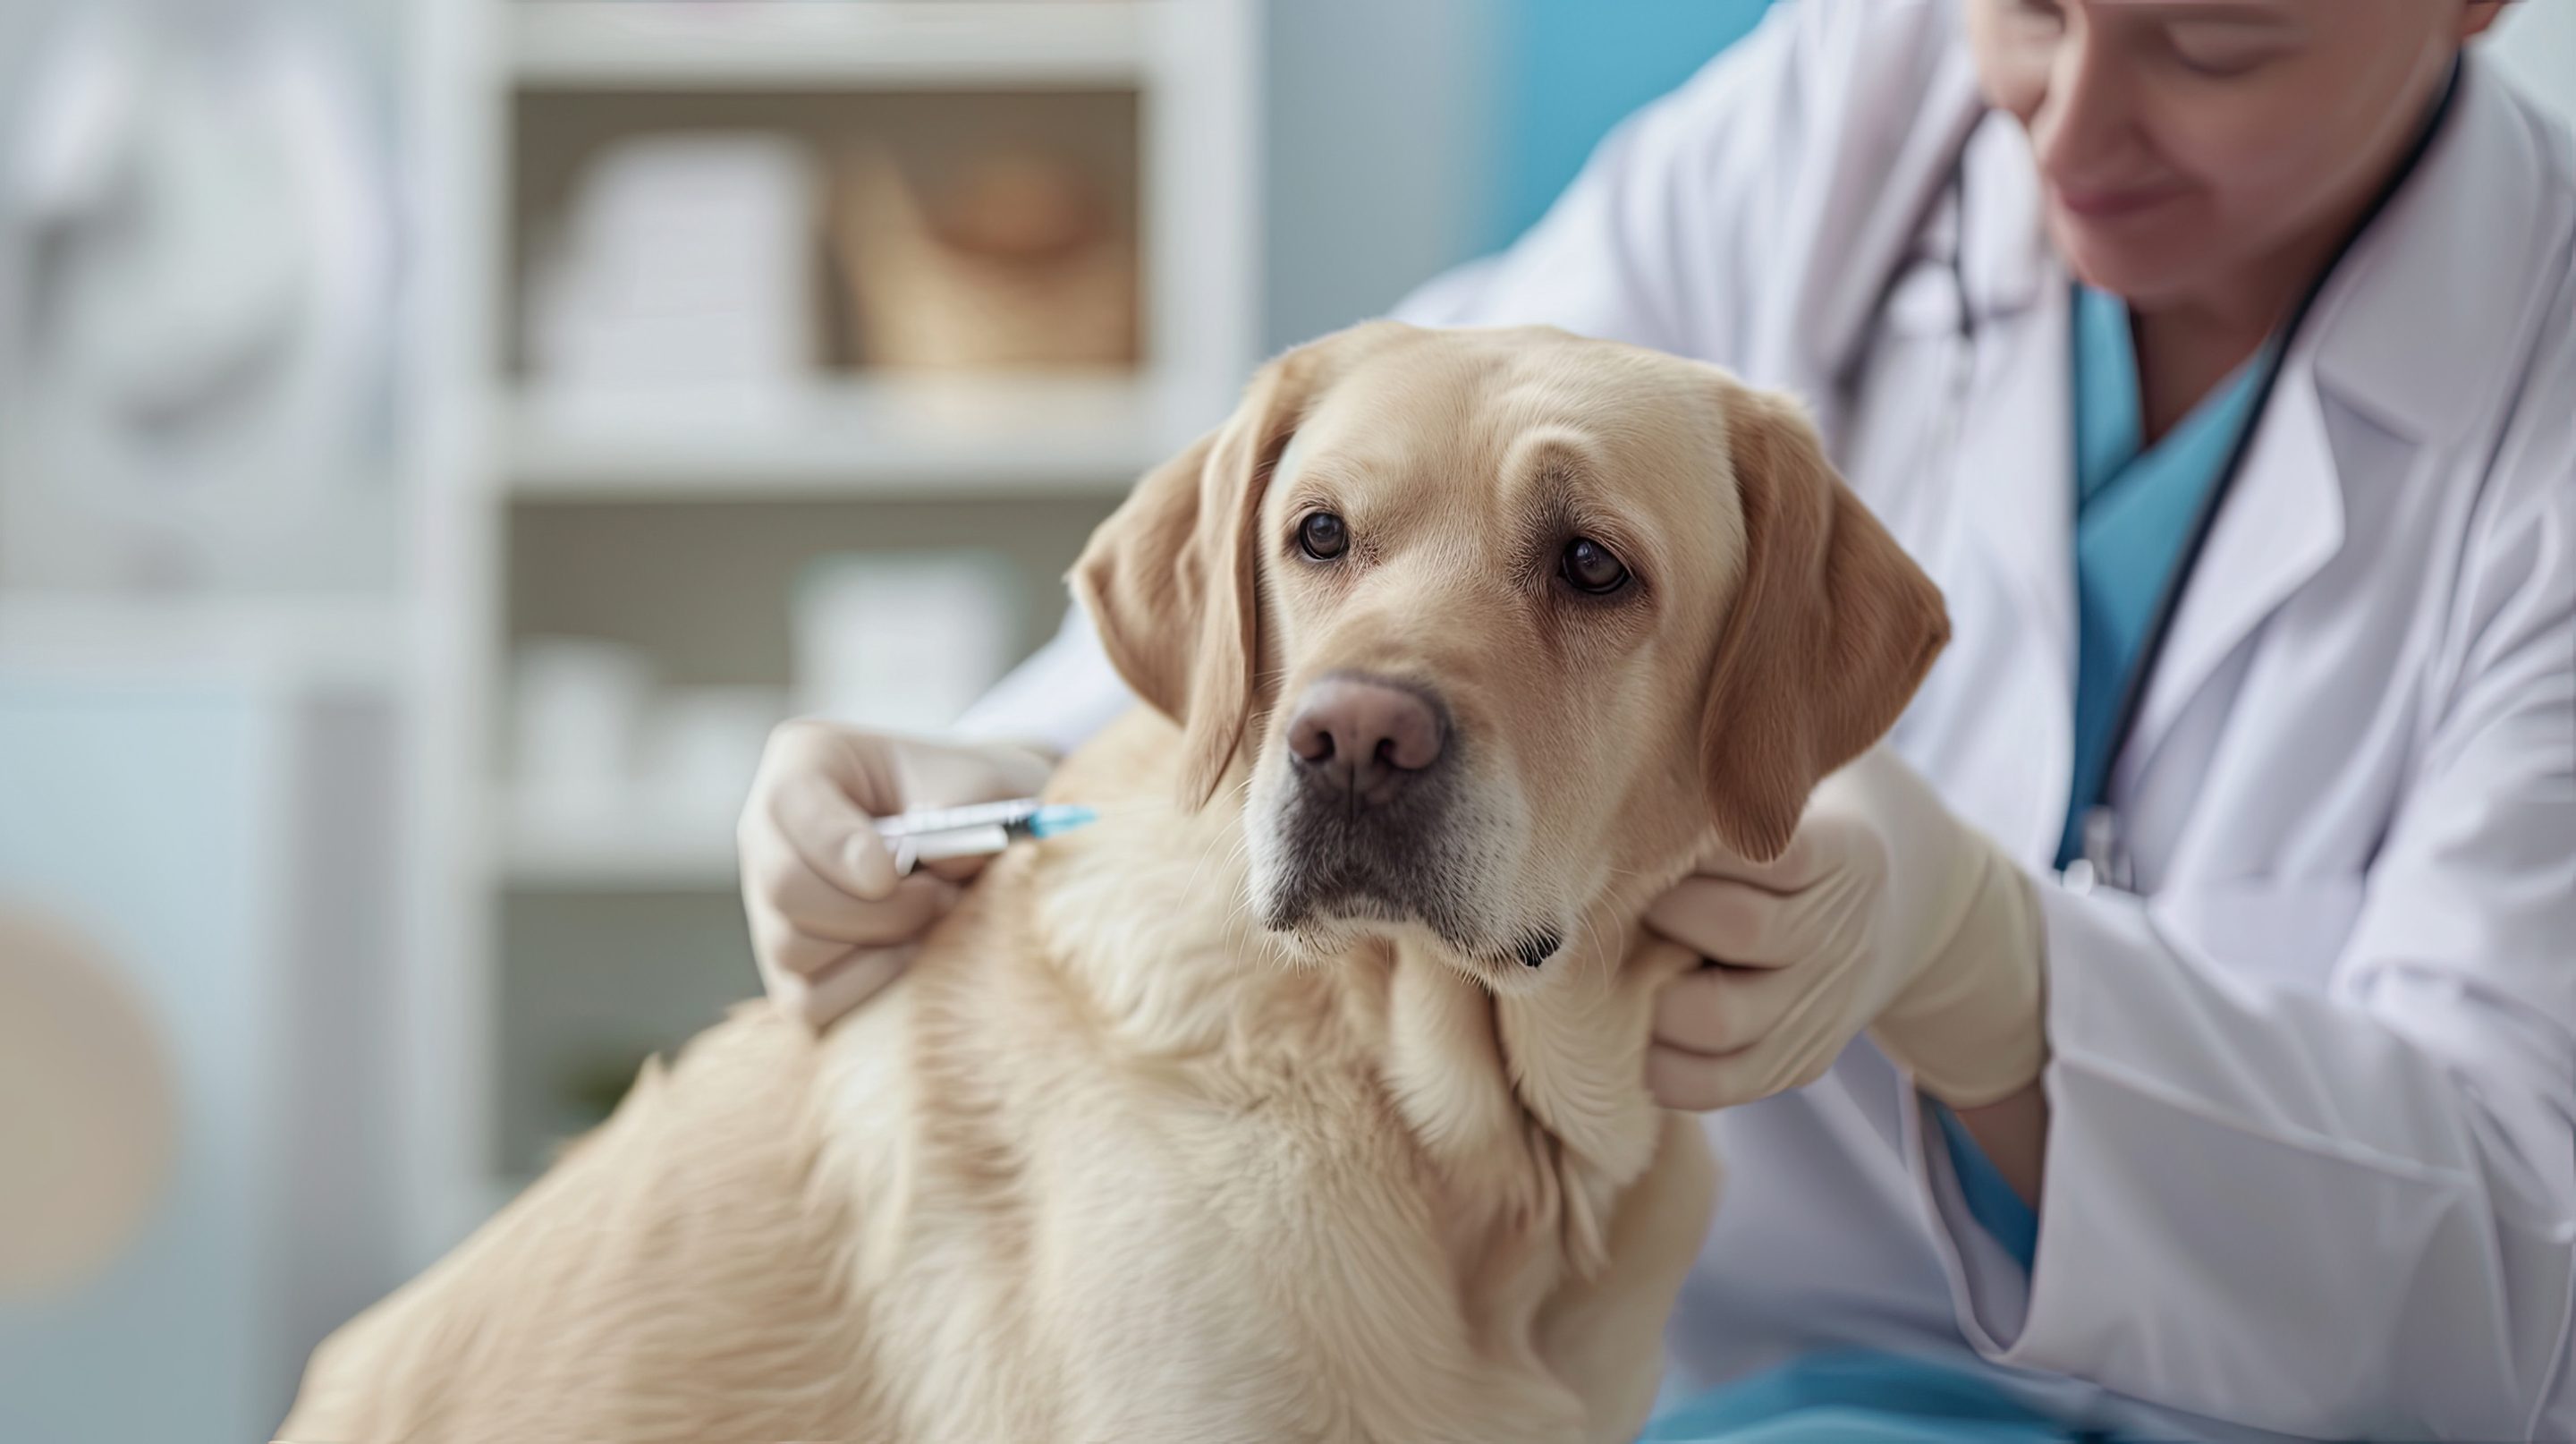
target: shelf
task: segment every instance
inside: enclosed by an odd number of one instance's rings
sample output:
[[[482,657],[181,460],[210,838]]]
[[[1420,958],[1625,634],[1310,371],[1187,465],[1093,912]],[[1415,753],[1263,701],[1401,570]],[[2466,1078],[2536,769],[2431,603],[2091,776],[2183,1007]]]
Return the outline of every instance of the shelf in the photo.
[[[506,5],[511,78],[524,89],[776,89],[857,86],[883,89],[1124,87],[1139,83],[1147,68],[1153,0],[730,0],[517,0]]]
[[[732,817],[718,814],[692,815],[639,811],[632,815],[569,818],[551,817],[517,804],[505,793],[491,813],[496,820],[499,879],[506,886],[529,890],[600,892],[688,890],[729,892],[739,884]]]
[[[1142,472],[1177,448],[1180,440],[1161,421],[1152,386],[1129,376],[871,380],[824,386],[744,405],[525,396],[511,406],[505,465],[512,494],[526,499],[725,501],[763,498],[1121,496]]]
[[[159,597],[94,597],[16,594],[0,596],[0,667],[15,675],[154,676],[254,675],[298,686],[384,689],[396,686],[403,674],[407,614],[398,599],[378,594],[302,598],[178,595]]]

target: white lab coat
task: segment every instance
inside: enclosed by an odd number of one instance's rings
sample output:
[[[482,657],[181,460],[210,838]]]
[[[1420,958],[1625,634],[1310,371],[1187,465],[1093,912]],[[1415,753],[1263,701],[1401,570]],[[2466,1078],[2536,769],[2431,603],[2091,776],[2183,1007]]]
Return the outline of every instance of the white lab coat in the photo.
[[[1857,1345],[1952,1357],[2083,1421],[2152,1437],[2576,1438],[2576,384],[2576,143],[2472,57],[2453,114],[2423,165],[2338,272],[2291,351],[2112,779],[2144,899],[2045,886],[2052,1129],[2037,1263],[2028,1278],[1965,1214],[1941,1139],[1891,1066],[1864,1040],[1809,1089],[1710,1118],[1730,1187],[1670,1335],[1682,1381],[1710,1384],[1806,1351]],[[2046,876],[2071,776],[2073,616],[2068,278],[2044,241],[2026,140],[2006,116],[1982,115],[1951,0],[1805,0],[1618,131],[1546,219],[1507,254],[1435,281],[1400,313],[1433,324],[1544,322],[1705,358],[1809,398],[1847,475],[1945,589],[1956,635],[1894,739],[1956,809]],[[1125,700],[1079,623],[971,720],[979,731],[1078,737]],[[1963,195],[1970,368],[1952,267]]]

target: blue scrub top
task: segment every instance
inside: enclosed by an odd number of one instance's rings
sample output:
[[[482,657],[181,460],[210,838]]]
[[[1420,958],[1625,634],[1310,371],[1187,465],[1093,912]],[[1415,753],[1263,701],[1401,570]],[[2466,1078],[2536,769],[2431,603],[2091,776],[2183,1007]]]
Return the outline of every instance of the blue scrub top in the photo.
[[[2218,483],[2254,413],[2276,352],[2270,345],[2236,369],[2151,448],[2143,444],[2142,399],[2129,313],[2124,300],[2079,286],[2073,304],[2072,366],[2075,497],[2075,574],[2079,616],[2072,785],[2057,863],[2062,867],[2081,854],[2081,817],[2103,792],[2122,693],[2203,502]]]

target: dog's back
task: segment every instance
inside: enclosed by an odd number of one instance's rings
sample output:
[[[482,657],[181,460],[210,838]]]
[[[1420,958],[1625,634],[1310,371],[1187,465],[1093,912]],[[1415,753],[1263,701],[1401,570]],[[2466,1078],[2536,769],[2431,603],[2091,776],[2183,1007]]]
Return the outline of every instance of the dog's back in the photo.
[[[296,1409],[279,1436],[303,1444],[424,1439],[542,1441],[697,1439],[711,1405],[725,1409],[726,1438],[810,1438],[815,1419],[847,1421],[834,1437],[873,1437],[863,1379],[846,1364],[862,1347],[859,1316],[836,1305],[841,1282],[829,1265],[856,1231],[847,1195],[816,1185],[822,1125],[812,1105],[824,1055],[813,1039],[764,1007],[750,1006],[694,1041],[670,1069],[649,1065],[611,1120],[572,1148],[553,1170],[450,1256],[335,1334],[314,1356]]]
[[[1025,990],[1028,881],[1017,859],[997,868],[929,942],[907,979],[822,1039],[761,1003],[746,1004],[689,1043],[669,1066],[650,1062],[611,1118],[446,1259],[336,1333],[317,1350],[280,1439],[296,1444],[503,1440],[537,1444],[1061,1437],[1042,1416],[1046,1399],[1013,1315],[1024,1281],[1005,1272],[1027,1237],[1025,1191],[998,1133],[1026,1123],[997,1117],[994,1041],[959,1016],[973,1010],[994,1034],[1018,1032],[998,1014]],[[1024,1051],[1016,1067],[1046,1067]]]

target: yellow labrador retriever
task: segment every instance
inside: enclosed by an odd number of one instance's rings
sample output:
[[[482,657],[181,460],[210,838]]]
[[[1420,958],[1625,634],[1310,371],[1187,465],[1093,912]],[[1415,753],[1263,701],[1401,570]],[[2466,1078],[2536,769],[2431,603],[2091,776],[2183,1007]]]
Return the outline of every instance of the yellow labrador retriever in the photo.
[[[297,1441],[975,1441],[1607,1441],[1633,1438],[1657,1388],[1660,1328],[1704,1229],[1716,1178],[1693,1120],[1658,1112],[1642,1083],[1652,994],[1691,958],[1642,941],[1640,911],[1711,845],[1768,857],[1785,845],[1811,786],[1889,726],[1947,635],[1939,595],[1833,476],[1797,411],[1706,366],[1550,331],[1432,332],[1374,323],[1290,353],[1264,370],[1226,426],[1148,478],[1096,535],[1072,578],[1119,670],[1148,704],[1064,764],[1052,791],[1105,812],[1089,830],[1000,859],[933,935],[903,982],[818,1041],[760,1007],[746,1008],[643,1077],[614,1117],[470,1241],[319,1349],[282,1437]]]

